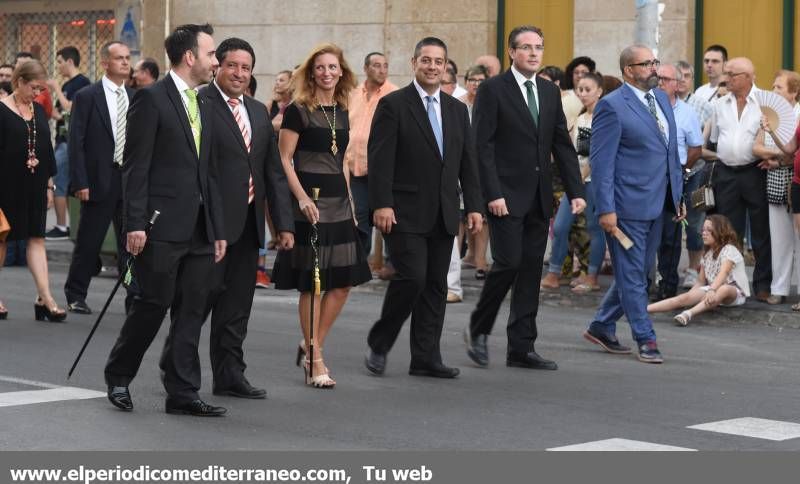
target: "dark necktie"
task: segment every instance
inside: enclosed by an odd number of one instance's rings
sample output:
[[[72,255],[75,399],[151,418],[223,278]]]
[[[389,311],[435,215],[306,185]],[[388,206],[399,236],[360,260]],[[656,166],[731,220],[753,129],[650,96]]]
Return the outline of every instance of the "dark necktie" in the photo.
[[[524,82],[526,89],[526,91],[528,108],[530,112],[533,119],[535,125],[538,127],[538,122],[539,112],[536,101],[536,97],[535,93],[533,89],[533,83],[530,79]]]
[[[649,92],[645,94],[645,98],[648,103],[648,107],[651,114],[654,118],[665,142],[667,141],[667,136],[661,121],[658,116],[654,96]]]

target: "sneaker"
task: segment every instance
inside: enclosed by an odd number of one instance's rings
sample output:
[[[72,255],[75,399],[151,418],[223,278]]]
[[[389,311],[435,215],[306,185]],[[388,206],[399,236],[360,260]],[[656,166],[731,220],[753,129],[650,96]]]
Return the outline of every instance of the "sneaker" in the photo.
[[[698,278],[698,271],[690,268],[685,269],[685,276],[683,282],[682,287],[688,289],[692,288],[697,282]]]
[[[54,226],[51,230],[46,232],[45,237],[46,240],[51,241],[68,240],[70,235],[69,228],[62,230]]]
[[[583,337],[589,341],[602,347],[606,351],[613,354],[630,354],[632,350],[628,347],[623,345],[614,337],[609,337],[599,332],[594,331],[590,328],[584,332]]]
[[[643,362],[648,363],[654,363],[658,364],[663,363],[663,358],[659,350],[655,341],[649,341],[639,345],[638,359]]]
[[[258,269],[257,272],[256,285],[255,283],[256,288],[267,289],[271,283],[270,277],[267,275],[266,271],[262,269]]]

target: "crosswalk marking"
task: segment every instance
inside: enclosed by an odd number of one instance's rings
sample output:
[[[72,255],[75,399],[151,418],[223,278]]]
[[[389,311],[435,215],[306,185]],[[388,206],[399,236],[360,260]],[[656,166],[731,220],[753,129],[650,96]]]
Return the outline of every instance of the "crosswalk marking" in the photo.
[[[10,376],[6,376],[0,375],[0,382],[5,382],[37,387],[46,388],[59,388],[59,385],[52,384],[38,381],[24,379]]]
[[[800,437],[800,424],[789,422],[758,418],[746,417],[689,426],[686,428],[762,439],[776,441],[781,441],[788,440]]]
[[[590,442],[546,449],[549,451],[696,451],[696,449],[686,448],[633,440],[618,438],[612,438]]]
[[[106,394],[101,392],[73,387],[50,388],[52,389],[39,390],[21,391],[0,393],[0,407],[6,407],[69,400],[79,400],[105,397]]]

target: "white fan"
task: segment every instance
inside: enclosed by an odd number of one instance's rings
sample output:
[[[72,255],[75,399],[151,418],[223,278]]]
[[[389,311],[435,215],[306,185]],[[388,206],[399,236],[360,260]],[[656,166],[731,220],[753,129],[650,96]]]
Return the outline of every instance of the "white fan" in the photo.
[[[777,137],[780,144],[785,144],[789,142],[794,135],[796,126],[796,120],[792,106],[781,96],[770,91],[758,90],[755,94],[757,102],[761,108],[762,113],[767,117],[773,138]]]

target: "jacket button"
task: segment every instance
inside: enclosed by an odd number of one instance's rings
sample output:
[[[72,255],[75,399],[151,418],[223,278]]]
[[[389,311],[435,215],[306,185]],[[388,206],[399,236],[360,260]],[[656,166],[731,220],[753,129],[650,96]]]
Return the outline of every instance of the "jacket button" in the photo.
[[[540,171],[539,167],[537,167],[539,166],[535,167],[535,171],[538,171],[536,172]]]

